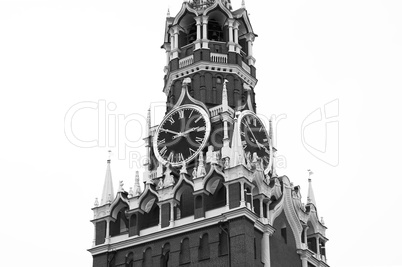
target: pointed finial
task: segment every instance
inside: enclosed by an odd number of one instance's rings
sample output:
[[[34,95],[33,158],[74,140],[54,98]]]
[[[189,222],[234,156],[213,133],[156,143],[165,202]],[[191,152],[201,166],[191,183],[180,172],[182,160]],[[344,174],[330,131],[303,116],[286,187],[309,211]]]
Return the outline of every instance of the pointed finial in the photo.
[[[139,173],[139,171],[136,171],[134,186],[133,195],[135,197],[140,195],[141,193]]]
[[[112,151],[110,150],[108,150],[108,158],[107,162],[110,163],[111,161]]]
[[[107,167],[106,172],[103,189],[102,194],[100,206],[101,204],[101,206],[110,202],[111,202],[111,196],[114,195],[113,184],[111,170],[110,166],[111,160],[111,150],[109,150],[109,156],[107,162]]]
[[[313,189],[311,180],[311,176],[313,173],[310,169],[308,170],[309,174],[309,178],[308,180],[309,184],[307,200],[307,203],[311,203],[315,205],[316,207],[316,203]]]
[[[227,89],[226,84],[229,82],[227,81],[229,80],[225,79],[223,84],[222,97],[222,103],[223,111],[227,111],[229,106],[228,101]]]
[[[170,8],[168,8],[167,15],[168,18],[170,18]]]
[[[323,217],[321,217],[321,224],[324,225],[325,225],[325,223]]]
[[[244,9],[246,9],[245,2],[245,0],[242,0],[241,7]]]
[[[99,206],[98,198],[96,198],[95,201],[94,206],[97,207]]]
[[[206,171],[204,165],[204,160],[202,150],[201,153],[199,155],[198,165],[197,172],[197,177],[202,177],[206,175]]]
[[[124,192],[124,187],[123,189],[124,183],[121,179],[119,182],[119,192]]]
[[[173,175],[171,175],[172,169],[171,171],[170,164],[167,164],[165,173],[164,174],[164,187],[168,187],[174,185],[175,183]]]
[[[187,171],[186,163],[184,160],[183,163],[182,167],[180,171],[180,174],[188,174]]]
[[[146,137],[149,137],[151,134],[151,130],[150,132],[151,126],[151,109],[150,106],[147,112],[147,118]]]
[[[311,175],[314,173],[309,169],[307,170],[309,174],[309,181],[311,181]]]

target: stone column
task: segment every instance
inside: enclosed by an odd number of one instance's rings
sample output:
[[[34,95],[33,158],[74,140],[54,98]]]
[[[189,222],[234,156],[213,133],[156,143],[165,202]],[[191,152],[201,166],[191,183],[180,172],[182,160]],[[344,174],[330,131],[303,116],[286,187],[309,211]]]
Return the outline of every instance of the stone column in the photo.
[[[308,264],[307,257],[303,255],[301,257],[302,263],[302,267],[308,267]]]
[[[94,224],[94,233],[93,244],[93,248],[96,244],[96,223],[92,223]]]
[[[202,47],[203,49],[207,49],[209,48],[208,46],[208,42],[209,42],[207,33],[208,21],[208,16],[202,16],[202,24],[203,28],[202,41]]]
[[[317,253],[317,258],[320,259],[321,259],[320,243],[319,241],[320,241],[319,237],[316,237],[316,245],[317,251],[316,255]]]
[[[109,244],[110,242],[110,218],[107,218],[106,221],[106,233],[105,240],[105,244]]]
[[[270,257],[270,235],[273,233],[269,232],[271,231],[265,230],[263,234],[263,237],[261,243],[261,260],[264,264],[264,267],[269,267],[271,266]]]
[[[245,207],[245,199],[244,194],[245,196],[244,185],[244,181],[240,181],[240,185],[241,185],[240,189],[241,193],[241,198],[240,205],[241,207]]]
[[[226,23],[227,27],[228,25],[229,40],[227,44],[229,49],[229,52],[234,52],[235,50],[235,46],[233,32],[233,27],[235,20],[233,19],[228,19]]]
[[[229,209],[229,199],[230,201],[229,196],[229,185],[227,184],[225,184],[226,192],[226,207],[228,211]]]
[[[235,21],[233,25],[234,31],[234,40],[236,53],[240,54],[241,48],[241,46],[239,44],[239,35],[238,37],[239,25],[240,25],[238,21]]]
[[[178,46],[179,32],[179,25],[176,25],[171,28],[169,32],[171,36],[171,55],[170,60],[174,59],[179,57],[179,51],[180,51]]]
[[[255,58],[253,56],[253,43],[255,39],[255,35],[253,33],[249,33],[246,35],[246,39],[248,47],[248,56],[247,54],[248,63],[250,66],[254,66],[255,62]]]
[[[170,204],[170,209],[171,207],[170,214],[170,227],[173,227],[174,225],[174,209],[175,203],[172,201]]]
[[[263,203],[263,198],[258,199],[260,200],[260,217],[261,219],[264,218]]]
[[[201,48],[202,42],[202,33],[201,29],[202,23],[202,17],[200,16],[196,17],[195,18],[197,30],[197,40],[195,41],[195,45],[194,50],[197,50]]]

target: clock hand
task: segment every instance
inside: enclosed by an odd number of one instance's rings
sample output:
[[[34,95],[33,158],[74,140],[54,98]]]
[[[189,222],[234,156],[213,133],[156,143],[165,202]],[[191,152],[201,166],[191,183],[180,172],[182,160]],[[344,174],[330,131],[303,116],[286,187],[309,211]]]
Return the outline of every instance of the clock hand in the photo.
[[[200,128],[199,125],[198,127],[194,127],[182,133],[182,135],[185,135]]]
[[[174,139],[175,139],[179,137],[186,136],[187,134],[200,128],[199,125],[198,127],[194,127],[186,131],[181,133],[177,133],[176,135],[171,138]]]
[[[162,131],[174,134],[179,135],[180,135],[180,133],[167,129],[161,128],[161,132]]]
[[[246,125],[250,131],[255,141],[257,146],[258,146],[259,149],[264,148],[267,153],[267,150],[264,145],[260,144],[254,135],[253,132],[249,126],[247,122],[246,121]]]
[[[253,132],[249,126],[247,122],[245,123],[252,135],[252,136],[254,139],[258,147],[260,148],[260,145],[258,141],[254,135]]]

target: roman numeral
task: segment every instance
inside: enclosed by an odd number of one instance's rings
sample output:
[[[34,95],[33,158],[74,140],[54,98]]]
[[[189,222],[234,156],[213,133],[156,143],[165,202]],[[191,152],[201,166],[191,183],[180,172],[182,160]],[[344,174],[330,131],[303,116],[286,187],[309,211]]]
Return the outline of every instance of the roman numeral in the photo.
[[[183,119],[184,117],[184,110],[180,110],[178,111],[179,115],[179,119]]]
[[[174,157],[174,153],[172,152],[170,152],[169,157],[168,155],[167,161],[171,161],[170,162],[172,161]]]
[[[259,131],[260,133],[263,129],[263,127],[260,127]]]
[[[196,137],[195,141],[201,145],[203,141],[203,138],[197,137]]]
[[[194,111],[195,110],[191,110],[191,112],[189,116],[187,117],[190,118],[191,117]]]
[[[245,136],[245,132],[241,132],[241,134],[244,138]]]
[[[163,140],[159,140],[157,143],[157,146],[159,146],[165,143],[166,142],[165,139],[161,139]]]
[[[162,157],[164,157],[167,151],[167,147],[165,146],[160,150],[159,154],[160,153]]]
[[[167,120],[172,124],[175,122],[173,118],[174,117],[169,117]]]
[[[253,120],[253,124],[256,128],[257,124],[257,121],[255,117]]]
[[[195,120],[195,124],[196,123],[204,117],[200,116]]]
[[[194,153],[197,151],[192,149],[192,148],[189,148],[190,156],[194,154]]]
[[[197,132],[205,131],[206,129],[206,127],[204,126],[199,128],[198,127]]]
[[[184,161],[184,157],[182,153],[179,153],[178,156],[178,162]]]

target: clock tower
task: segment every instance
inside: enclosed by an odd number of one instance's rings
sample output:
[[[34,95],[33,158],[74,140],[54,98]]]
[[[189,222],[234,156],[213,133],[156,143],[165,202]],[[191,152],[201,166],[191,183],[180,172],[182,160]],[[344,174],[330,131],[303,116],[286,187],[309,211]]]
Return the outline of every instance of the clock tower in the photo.
[[[256,114],[256,75],[255,60],[252,47],[257,36],[253,30],[243,1],[241,9],[233,10],[230,0],[186,0],[175,17],[167,16],[162,47],[166,52],[166,61],[163,92],[166,96],[166,110],[164,118],[158,125],[152,127],[148,113],[148,133],[145,138],[147,158],[143,175],[144,188],[140,187],[138,171],[135,176],[134,189],[125,192],[122,183],[114,196],[109,159],[101,202],[95,202],[93,223],[95,227],[93,245],[89,252],[93,255],[93,267],[126,266],[269,266],[275,267],[288,266],[327,266],[325,246],[326,241],[324,221],[318,219],[316,205],[310,179],[307,204],[302,203],[299,185],[295,187],[287,176],[280,176],[276,173],[272,123],[266,125]]]

